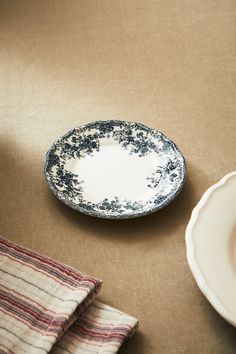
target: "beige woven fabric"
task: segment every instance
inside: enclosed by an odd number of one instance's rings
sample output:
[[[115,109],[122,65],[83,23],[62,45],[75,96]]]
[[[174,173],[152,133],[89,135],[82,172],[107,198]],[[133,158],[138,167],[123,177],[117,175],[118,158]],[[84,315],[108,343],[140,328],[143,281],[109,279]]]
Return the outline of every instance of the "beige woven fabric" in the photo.
[[[236,4],[235,0],[39,0],[0,0],[0,164],[0,235],[60,260],[86,273],[103,279],[102,301],[137,316],[141,324],[139,333],[120,350],[121,354],[184,354],[235,353],[236,343],[235,329],[218,316],[197,288],[186,262],[184,233],[192,209],[206,189],[227,173],[235,169],[236,153],[236,89],[235,85],[236,67]],[[81,215],[61,204],[49,191],[42,172],[45,154],[53,140],[74,126],[94,120],[111,118],[138,121],[162,131],[178,145],[186,158],[188,179],[185,187],[177,199],[162,211],[140,219],[121,222],[104,221]]]

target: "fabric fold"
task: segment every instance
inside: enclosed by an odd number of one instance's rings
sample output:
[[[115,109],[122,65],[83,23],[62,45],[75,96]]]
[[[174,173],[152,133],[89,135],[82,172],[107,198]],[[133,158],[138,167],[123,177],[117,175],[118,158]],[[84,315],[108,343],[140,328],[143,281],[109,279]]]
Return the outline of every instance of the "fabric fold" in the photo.
[[[116,353],[123,342],[133,334],[137,326],[137,319],[113,308],[100,302],[95,300],[71,327],[64,334],[54,347],[53,346],[52,354],[63,354],[70,353],[74,354],[87,353]]]
[[[0,353],[31,353],[35,354],[42,353],[69,353],[73,354],[82,353],[116,353],[123,342],[132,334],[138,323],[136,319],[98,301],[94,300],[102,285],[102,281],[84,274],[70,266],[66,265],[2,238],[0,238]]]

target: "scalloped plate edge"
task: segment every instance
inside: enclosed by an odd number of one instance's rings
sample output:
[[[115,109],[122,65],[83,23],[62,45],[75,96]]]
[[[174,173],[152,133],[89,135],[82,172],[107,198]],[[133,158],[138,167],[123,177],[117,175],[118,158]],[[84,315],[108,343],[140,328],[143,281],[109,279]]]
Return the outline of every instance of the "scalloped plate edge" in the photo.
[[[195,225],[201,212],[207,204],[210,197],[216,190],[222,188],[226,183],[232,176],[236,176],[236,170],[224,176],[220,181],[219,181],[206,190],[198,203],[194,208],[191,215],[190,220],[187,226],[185,234],[186,250],[188,264],[195,280],[197,284],[201,291],[207,299],[219,314],[227,321],[235,327],[236,327],[236,320],[235,316],[230,313],[208,285],[206,280],[195,258],[195,245],[192,238],[192,233]]]

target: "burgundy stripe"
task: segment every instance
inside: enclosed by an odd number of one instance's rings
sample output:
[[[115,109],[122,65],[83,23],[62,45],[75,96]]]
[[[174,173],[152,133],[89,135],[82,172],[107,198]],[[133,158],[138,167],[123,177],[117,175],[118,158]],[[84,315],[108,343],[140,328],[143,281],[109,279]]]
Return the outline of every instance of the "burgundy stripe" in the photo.
[[[110,324],[109,326],[108,324],[104,325],[103,325],[98,322],[93,321],[93,323],[91,323],[87,318],[83,319],[81,318],[73,325],[76,327],[82,327],[99,331],[110,331],[112,326],[114,330],[125,333],[130,331],[129,330],[132,328],[128,328],[122,325],[115,327],[113,323],[113,325]]]
[[[8,353],[13,354],[14,354],[10,349],[1,343],[0,342],[0,346],[1,346],[9,351],[8,352]]]
[[[8,316],[13,318],[22,323],[27,327],[32,330],[36,332],[44,335],[45,336],[50,336],[48,337],[54,336],[52,337],[57,337],[58,334],[56,333],[50,332],[48,333],[44,331],[46,330],[41,330],[32,326],[20,316],[16,316],[18,315],[15,313],[11,313],[7,310],[3,309],[5,308],[0,307],[0,311]]]
[[[37,318],[37,320],[46,323],[53,321],[54,322],[56,318],[56,321],[61,322],[65,321],[68,317],[68,315],[65,316],[67,317],[57,316],[59,315],[53,316],[48,314],[39,309],[33,305],[23,300],[18,298],[12,294],[10,294],[2,290],[0,290],[0,299],[13,304],[14,308],[16,308],[20,309],[25,312],[30,314],[33,317]]]
[[[1,250],[1,245],[0,247],[0,254],[14,260],[15,261],[32,269],[47,276],[52,279],[53,279],[62,285],[67,287],[72,290],[77,290],[78,285],[80,289],[82,287],[82,283],[86,283],[90,286],[86,286],[86,288],[91,287],[89,288],[93,288],[94,285],[97,286],[101,283],[101,281],[85,276],[81,281],[77,283],[71,281],[70,280],[70,284],[73,284],[73,287],[67,284],[69,283],[69,282],[66,283],[65,281],[61,280],[61,281],[56,277],[48,272],[47,268],[45,265],[46,270],[43,270],[38,267],[36,262],[35,266],[33,261],[33,264],[29,259],[25,257],[21,257],[21,256],[17,254],[17,255],[12,254],[12,252],[8,250],[6,252],[4,249],[2,253]]]
[[[59,323],[59,321],[52,322],[51,324],[54,324],[54,326],[49,326],[50,322],[42,319],[38,319],[37,316],[32,315],[29,310],[24,312],[24,311],[20,306],[16,307],[14,307],[14,303],[10,301],[6,301],[5,299],[0,299],[0,303],[1,307],[2,308],[6,310],[10,313],[14,314],[23,319],[33,326],[33,327],[48,331],[57,332],[62,327],[63,323]]]
[[[72,341],[73,344],[75,339],[76,341],[91,344],[91,341],[93,341],[93,338],[91,338],[87,336],[83,336],[75,332],[74,334],[71,330],[70,328],[66,333],[66,337],[68,336],[74,339]],[[96,341],[96,346],[100,347],[99,348],[103,345],[104,341],[104,339],[99,340],[95,339],[94,340],[95,343]],[[63,337],[62,337],[63,339],[65,338]]]
[[[75,333],[81,334],[88,337],[88,336],[93,338],[100,339],[106,339],[108,336],[109,334],[109,340],[111,341],[115,339],[120,340],[127,336],[124,334],[122,335],[119,333],[109,331],[100,332],[102,331],[96,331],[90,330],[85,327],[83,327],[79,326],[78,328],[77,326],[77,332],[73,330],[73,328],[69,329],[72,330],[74,334]]]
[[[45,335],[53,342],[67,329],[71,322],[84,312],[96,293],[96,288],[100,287],[101,281],[84,275],[73,268],[29,250],[0,238],[0,258],[2,254],[4,268],[0,271],[20,279],[27,285],[29,290],[34,289],[35,291],[36,301],[30,298],[31,294],[26,293],[28,296],[21,294],[22,288],[15,290],[8,288],[8,284],[4,285],[0,285],[0,312],[7,314],[7,323],[11,319],[13,328],[24,329],[22,323],[33,331],[41,334],[36,336],[40,337]],[[132,329],[132,325],[124,324],[112,319],[108,320],[109,324],[105,323],[103,324],[99,323],[99,317],[103,318],[103,312],[98,313],[98,323],[95,316],[94,321],[87,318],[85,312],[76,323],[69,328],[68,335],[68,342],[74,337],[74,343],[77,338],[86,343],[92,342],[102,349],[104,341],[114,344],[117,349]],[[47,302],[52,297],[58,300],[56,289],[61,289],[63,294],[61,299],[62,303],[70,301],[74,302],[71,306],[71,313],[67,314],[58,313],[47,309]],[[37,295],[39,291],[44,291],[45,295],[45,304],[42,298],[43,305],[40,304],[41,300],[38,300]],[[8,263],[16,267],[14,274],[8,273],[6,268]],[[80,289],[84,300],[79,305]],[[66,299],[70,294],[78,300]],[[50,294],[47,290],[54,291],[53,286],[55,286],[55,290],[54,294]],[[46,281],[39,282],[41,278]],[[10,262],[5,257],[9,257]],[[43,274],[41,277],[37,273]],[[60,305],[57,310],[60,311]],[[31,267],[32,271],[28,271]],[[32,280],[35,284],[31,284]],[[42,288],[36,285],[39,284]],[[66,287],[71,290],[66,290]],[[26,274],[29,272],[33,274]]]
[[[49,278],[52,279],[61,285],[66,287],[72,290],[77,290],[77,288],[73,287],[72,287],[64,282],[59,280],[59,279],[45,271],[29,263],[29,261],[23,261],[18,257],[12,256],[10,252],[6,253],[5,252],[1,252],[1,250],[0,249],[0,254],[10,259],[16,261],[14,262],[20,263],[20,264],[32,269],[37,272],[45,275]]]
[[[11,249],[13,249],[18,253],[16,254],[20,253],[29,257],[32,257],[35,261],[36,259],[41,267],[41,263],[44,264],[42,265],[47,264],[49,268],[51,267],[58,270],[59,271],[58,275],[61,276],[63,273],[63,275],[69,277],[67,278],[72,278],[77,281],[80,281],[84,276],[83,274],[77,271],[73,268],[69,266],[66,266],[54,261],[48,257],[44,257],[40,255],[36,252],[32,252],[15,244],[10,243],[2,239],[0,239],[0,244],[2,243],[3,244],[7,247]],[[85,277],[95,283],[97,281],[93,278],[87,277]]]
[[[4,246],[3,247],[0,243],[0,250],[2,250],[2,252],[5,252],[16,258],[26,262],[27,265],[30,264],[34,265],[39,269],[46,271],[48,274],[52,274],[60,280],[73,286],[78,284],[78,283],[82,278],[82,276],[76,281],[70,278],[66,275],[61,272],[59,272],[52,267],[47,265],[47,262],[43,263],[39,261],[35,258],[29,258],[27,254],[25,254],[22,252],[17,252],[11,249],[9,249]]]
[[[1,255],[15,261],[16,262],[26,266],[30,268],[39,273],[43,274],[49,278],[54,280],[61,285],[68,288],[73,291],[79,290],[77,289],[83,290],[89,293],[89,292],[93,291],[97,294],[96,288],[89,281],[84,280],[79,283],[78,284],[77,288],[73,287],[71,287],[62,282],[61,282],[56,278],[55,278],[47,273],[24,262],[21,262],[20,260],[13,257],[8,254],[2,253],[0,250],[0,255]],[[100,284],[98,279],[96,286],[98,287],[101,285],[101,281]],[[32,283],[29,283],[33,286],[36,286]],[[22,278],[20,278],[24,281],[26,279]],[[50,295],[55,297],[55,295],[51,294]],[[2,270],[0,266],[0,270],[4,271]],[[56,297],[57,299],[59,298],[57,297]]]
[[[98,328],[107,328],[105,327],[106,325],[108,329],[114,326],[114,323],[102,323],[91,319],[85,316],[87,315],[86,312],[84,316],[83,314],[78,321],[73,325],[76,326],[77,324],[77,322],[79,327],[79,323],[78,322],[85,321],[88,325],[91,324],[95,326],[96,326],[97,323],[100,327]],[[122,328],[127,329],[128,331],[132,330],[133,327],[131,325],[125,324],[122,323]]]
[[[44,332],[53,333],[58,333],[59,331],[59,329],[54,327],[48,327],[39,323],[35,323],[35,319],[33,320],[28,317],[25,313],[20,311],[17,309],[13,309],[10,304],[5,303],[1,303],[1,299],[0,302],[0,306],[1,304],[0,311],[2,311],[8,315],[9,316],[13,317],[22,322],[26,325],[32,329],[39,330],[41,330],[41,333],[46,333]]]
[[[49,312],[53,314],[53,315],[64,316],[62,315],[66,316],[68,314],[64,312],[57,313],[54,311],[47,308],[31,298],[28,297],[16,291],[1,284],[0,283],[0,288],[3,288],[9,292],[15,294],[21,298],[26,299],[30,303],[34,303],[38,308],[42,308],[44,311],[48,313]]]

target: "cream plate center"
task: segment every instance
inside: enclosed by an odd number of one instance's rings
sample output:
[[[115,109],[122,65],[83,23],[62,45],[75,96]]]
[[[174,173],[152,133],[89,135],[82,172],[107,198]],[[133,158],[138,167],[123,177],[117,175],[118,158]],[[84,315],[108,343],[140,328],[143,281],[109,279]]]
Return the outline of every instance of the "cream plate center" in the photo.
[[[82,184],[83,190],[83,194],[86,199],[94,203],[98,203],[105,198],[112,199],[116,196],[121,199],[129,199],[134,201],[147,200],[154,194],[154,190],[147,188],[149,182],[147,177],[151,176],[158,164],[158,155],[154,152],[148,154],[148,155],[140,157],[136,154],[130,155],[128,151],[121,147],[122,146],[112,139],[108,139],[101,141],[100,150],[93,153],[93,155],[87,155],[82,158],[68,160],[65,167],[70,171],[78,175],[78,179],[86,182]]]

